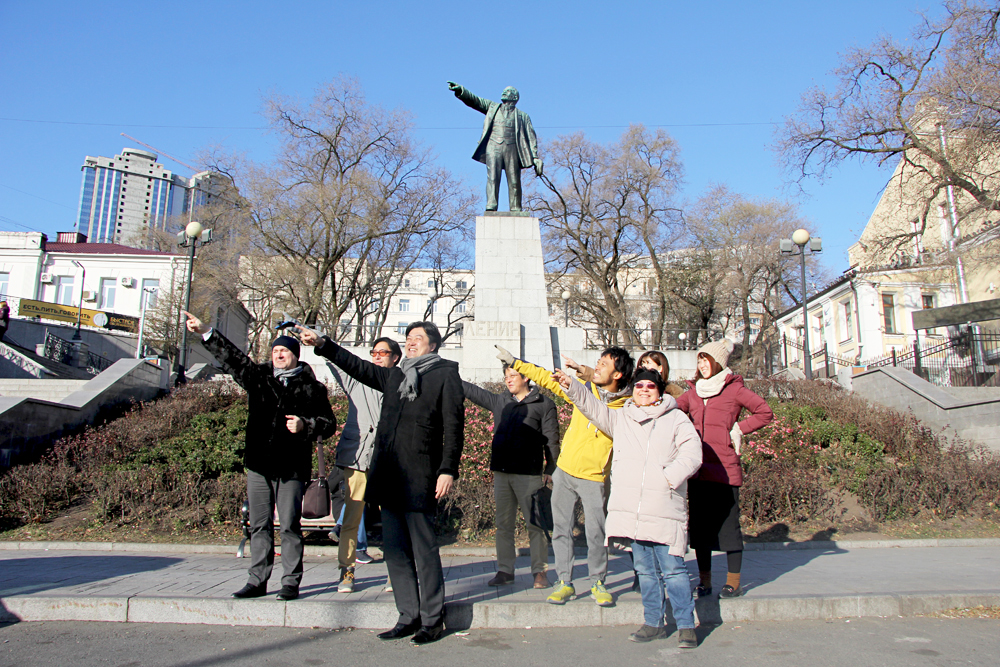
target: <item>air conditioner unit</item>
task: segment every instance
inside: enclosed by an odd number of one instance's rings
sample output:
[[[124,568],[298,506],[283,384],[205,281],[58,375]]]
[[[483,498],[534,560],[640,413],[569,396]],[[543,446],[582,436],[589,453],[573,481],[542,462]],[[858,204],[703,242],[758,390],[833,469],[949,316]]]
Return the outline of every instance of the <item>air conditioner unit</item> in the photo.
[[[83,291],[83,295],[82,297],[84,301],[91,302],[96,302],[98,296],[96,291]]]
[[[52,284],[54,281],[54,276],[50,273],[41,273],[40,276],[40,282],[44,284]]]
[[[136,282],[134,278],[128,277],[121,277],[120,282],[123,287],[129,288],[133,288]]]

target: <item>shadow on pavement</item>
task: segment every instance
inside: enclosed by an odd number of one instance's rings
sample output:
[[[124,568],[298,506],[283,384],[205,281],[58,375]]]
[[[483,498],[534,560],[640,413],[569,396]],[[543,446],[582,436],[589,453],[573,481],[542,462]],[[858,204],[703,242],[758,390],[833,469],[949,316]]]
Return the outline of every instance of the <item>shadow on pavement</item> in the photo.
[[[167,568],[183,560],[178,558],[155,556],[116,555],[98,556],[89,555],[85,556],[60,556],[36,558],[20,558],[0,560],[0,597],[6,597],[36,594],[52,589],[76,586]]]

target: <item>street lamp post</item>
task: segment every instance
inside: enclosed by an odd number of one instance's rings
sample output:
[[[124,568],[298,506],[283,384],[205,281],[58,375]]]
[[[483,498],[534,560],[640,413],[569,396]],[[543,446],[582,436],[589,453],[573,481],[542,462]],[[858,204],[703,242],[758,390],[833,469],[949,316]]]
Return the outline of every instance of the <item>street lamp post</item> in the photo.
[[[76,326],[76,330],[72,339],[75,341],[82,341],[81,330],[82,308],[83,295],[86,271],[85,267],[81,263],[76,260],[71,260],[71,263],[82,271],[80,290],[78,305],[78,313]]]
[[[571,296],[571,292],[569,290],[565,290],[561,292],[561,297],[564,303],[564,327],[568,327],[568,302]]]
[[[804,337],[803,368],[807,379],[812,380],[812,373],[811,354],[809,342],[808,304],[805,262],[805,247],[808,243],[812,253],[822,251],[822,242],[820,238],[811,237],[807,230],[800,228],[793,233],[791,239],[781,239],[780,244],[780,252],[784,254],[793,254],[793,244],[799,247],[801,271],[802,294],[803,330]]]
[[[190,312],[190,306],[193,277],[193,265],[198,241],[202,238],[202,245],[211,242],[211,230],[205,230],[202,224],[196,221],[190,221],[182,232],[177,234],[179,247],[190,247],[187,273],[184,310]],[[185,373],[187,361],[187,326],[182,323],[181,327],[182,335],[181,344],[178,356],[178,361],[175,385],[180,385],[186,383]]]

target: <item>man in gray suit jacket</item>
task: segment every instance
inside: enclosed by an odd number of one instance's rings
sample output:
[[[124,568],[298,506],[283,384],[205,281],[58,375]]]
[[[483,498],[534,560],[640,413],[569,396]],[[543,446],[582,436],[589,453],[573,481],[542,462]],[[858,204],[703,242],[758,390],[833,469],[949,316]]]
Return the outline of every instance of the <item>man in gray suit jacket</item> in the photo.
[[[487,167],[487,211],[497,211],[500,173],[505,171],[508,185],[510,211],[521,211],[522,196],[520,171],[533,166],[537,175],[542,176],[543,164],[538,156],[537,141],[529,116],[515,107],[520,95],[515,88],[509,86],[503,90],[500,103],[476,96],[462,86],[448,81],[449,88],[464,104],[486,115],[483,131],[473,156],[474,160],[484,163]]]

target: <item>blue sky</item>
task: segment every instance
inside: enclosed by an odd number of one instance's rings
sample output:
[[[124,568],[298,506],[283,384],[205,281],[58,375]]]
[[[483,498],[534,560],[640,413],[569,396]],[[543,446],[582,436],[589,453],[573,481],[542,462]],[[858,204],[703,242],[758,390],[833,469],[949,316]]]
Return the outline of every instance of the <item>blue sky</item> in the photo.
[[[920,8],[938,11],[937,4],[884,0],[820,2],[543,2],[284,2],[20,2],[0,0],[0,230],[54,232],[71,229],[77,212],[84,155],[113,155],[134,144],[118,134],[124,132],[188,162],[213,143],[266,161],[274,144],[259,114],[262,95],[274,92],[304,98],[339,73],[359,78],[371,102],[410,110],[420,139],[438,156],[438,162],[481,192],[485,173],[471,158],[482,118],[456,100],[445,84],[450,79],[495,100],[504,86],[514,84],[541,140],[581,130],[596,141],[613,141],[630,122],[665,127],[680,144],[686,175],[683,197],[693,201],[713,183],[724,183],[744,195],[795,200],[814,234],[824,237],[824,263],[836,273],[847,268],[846,251],[866,223],[889,172],[848,163],[825,182],[807,181],[805,197],[788,187],[770,148],[774,129],[810,86],[830,84],[828,74],[846,48],[866,45],[883,32],[905,38]],[[160,155],[165,166],[185,176],[191,172]]]

